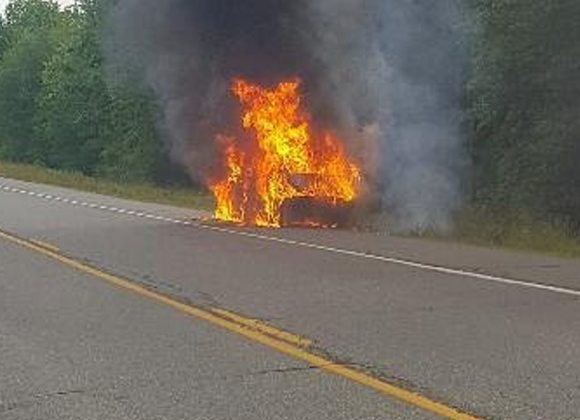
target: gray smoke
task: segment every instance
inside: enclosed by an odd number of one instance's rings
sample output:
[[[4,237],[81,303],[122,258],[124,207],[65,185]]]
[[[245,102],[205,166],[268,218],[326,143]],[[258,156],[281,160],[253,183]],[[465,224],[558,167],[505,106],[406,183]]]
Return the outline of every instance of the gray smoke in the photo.
[[[459,169],[462,161],[459,104],[463,79],[464,57],[460,44],[461,0],[118,0],[112,15],[107,42],[111,78],[116,82],[134,77],[154,91],[163,112],[162,130],[165,134],[174,158],[187,167],[194,180],[201,181],[219,165],[219,154],[214,139],[216,134],[235,127],[235,102],[228,91],[231,78],[241,76],[264,85],[272,85],[286,78],[297,76],[302,79],[307,106],[319,125],[329,127],[344,139],[349,152],[363,163],[371,188],[381,191],[394,224],[401,229],[432,228],[444,229],[449,226],[450,216],[459,203]]]
[[[383,29],[380,36],[385,59],[389,67],[386,88],[390,110],[390,121],[385,132],[385,155],[384,174],[387,203],[391,208],[399,229],[425,229],[448,230],[451,226],[451,217],[460,204],[461,178],[465,162],[463,150],[462,115],[460,108],[466,77],[466,16],[461,0],[389,0],[384,11]]]

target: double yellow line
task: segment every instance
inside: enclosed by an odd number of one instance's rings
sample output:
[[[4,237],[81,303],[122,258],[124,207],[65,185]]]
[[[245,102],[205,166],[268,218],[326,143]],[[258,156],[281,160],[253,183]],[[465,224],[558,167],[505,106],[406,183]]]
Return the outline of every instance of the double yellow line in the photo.
[[[478,418],[436,401],[397,386],[346,365],[338,363],[315,353],[308,348],[313,344],[310,340],[276,328],[255,319],[248,318],[220,308],[204,308],[181,302],[171,297],[149,289],[131,280],[109,273],[65,255],[57,248],[42,242],[24,239],[9,233],[0,230],[0,237],[8,241],[50,258],[78,271],[92,276],[128,291],[170,307],[183,313],[205,321],[294,358],[305,362],[311,366],[327,372],[340,376],[383,394],[448,419],[459,420],[478,420]]]

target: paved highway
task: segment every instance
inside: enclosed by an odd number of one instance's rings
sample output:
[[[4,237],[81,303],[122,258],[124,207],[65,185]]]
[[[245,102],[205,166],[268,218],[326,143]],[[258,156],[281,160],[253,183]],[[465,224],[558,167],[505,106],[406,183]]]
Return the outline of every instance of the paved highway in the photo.
[[[257,230],[208,225],[199,221],[204,213],[123,200],[0,178],[0,419],[406,419],[455,418],[516,419],[580,419],[580,262],[520,253],[346,231],[318,230]]]

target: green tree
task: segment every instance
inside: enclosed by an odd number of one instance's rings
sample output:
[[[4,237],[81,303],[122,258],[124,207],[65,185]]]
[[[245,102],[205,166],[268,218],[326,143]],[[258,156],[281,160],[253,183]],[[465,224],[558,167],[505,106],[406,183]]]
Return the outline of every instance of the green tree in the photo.
[[[167,160],[155,127],[156,110],[152,96],[130,78],[112,86],[107,83],[102,46],[105,20],[114,0],[77,0],[75,5],[65,10],[59,10],[57,3],[51,0],[13,0],[8,4],[5,20],[0,20],[0,159],[37,163],[54,168],[75,171],[129,181],[159,180],[161,172],[167,173]]]
[[[128,86],[109,87],[105,81],[104,60],[101,48],[101,37],[105,3],[94,1],[77,2],[77,7],[67,12],[66,24],[61,28],[64,32],[54,54],[47,63],[42,78],[42,87],[36,124],[36,137],[42,140],[46,164],[52,167],[127,180],[148,180],[153,178],[156,170],[156,162],[160,154],[159,142],[155,131],[152,103],[149,97]]]
[[[155,127],[155,108],[150,96],[129,88],[123,89],[118,88],[113,93],[111,120],[111,134],[106,143],[103,150],[99,171],[102,175],[108,178],[120,179],[126,181],[155,181],[159,180],[163,157],[160,140]]]
[[[8,37],[6,25],[4,18],[0,14],[0,59],[1,61],[4,52],[7,47],[8,43]]]
[[[523,0],[475,0],[475,5],[480,31],[474,62],[474,77],[470,85],[471,111],[474,127],[473,156],[476,169],[476,193],[477,203],[511,223],[518,223],[524,218],[536,218],[543,221],[566,220],[580,227],[580,173],[576,163],[580,158],[578,137],[580,130],[578,115],[580,111],[580,27],[577,21],[580,11],[580,2],[557,0],[534,2]]]
[[[37,145],[34,140],[33,123],[38,96],[41,88],[41,76],[46,59],[50,56],[53,49],[52,32],[58,21],[58,9],[54,3],[37,0],[14,0],[7,6],[5,23],[3,27],[5,51],[0,62],[0,157],[11,160],[32,162],[37,159]]]
[[[53,0],[11,0],[7,6],[5,12],[6,27],[8,30],[9,41],[16,42],[27,34],[38,31],[42,32],[47,29],[52,28],[57,22],[59,18],[59,12],[58,3]]]
[[[59,28],[58,41],[54,54],[47,60],[41,77],[41,89],[35,121],[35,136],[40,142],[45,164],[51,167],[94,174],[104,142],[110,131],[109,112],[111,102],[102,75],[102,59],[98,43],[85,14],[79,9],[67,12]]]

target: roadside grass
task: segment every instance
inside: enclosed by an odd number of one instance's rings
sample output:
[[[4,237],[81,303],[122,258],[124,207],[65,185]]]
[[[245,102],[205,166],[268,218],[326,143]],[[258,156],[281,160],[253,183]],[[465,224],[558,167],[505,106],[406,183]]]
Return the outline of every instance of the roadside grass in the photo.
[[[144,183],[124,183],[90,177],[79,173],[54,170],[32,165],[0,162],[0,176],[25,181],[75,189],[132,200],[196,209],[212,211],[214,203],[212,197],[207,194],[184,188],[162,187]]]
[[[460,243],[488,248],[522,251],[564,258],[580,258],[580,239],[575,239],[554,228],[546,226],[536,226],[528,230],[517,227],[505,228],[501,238],[494,236],[494,229],[487,230],[487,228],[463,230],[457,229],[453,234],[443,234],[431,232],[412,232],[402,236],[431,240],[438,242],[447,242]]]
[[[467,206],[454,215],[454,226],[444,231],[427,227],[423,229],[400,231],[395,231],[391,234],[401,237],[427,240],[437,242],[459,243],[489,248],[522,251],[565,258],[580,258],[580,237],[569,225],[556,221],[549,223],[525,216],[523,211],[512,217],[502,214],[492,214]],[[361,230],[373,232],[390,232],[391,222],[387,214],[380,214]]]
[[[458,219],[455,233],[450,236],[452,240],[489,247],[505,248],[524,251],[528,251],[562,257],[573,258],[580,258],[580,238],[572,233],[571,229],[563,223],[558,222],[550,223],[535,220],[529,217],[519,215],[515,221],[499,216],[489,216],[467,209]]]
[[[469,208],[457,217],[457,226],[452,234],[442,235],[427,231],[414,233],[406,236],[419,237],[432,240],[460,242],[487,247],[502,248],[534,252],[562,257],[580,258],[580,238],[567,233],[568,229],[563,225],[535,222],[530,219],[520,218],[517,222],[507,221],[499,217],[490,217]],[[163,187],[147,184],[130,184],[89,177],[78,173],[61,171],[30,165],[0,162],[0,176],[14,179],[75,189],[132,200],[211,211],[214,205],[213,198],[208,194],[183,188]]]

